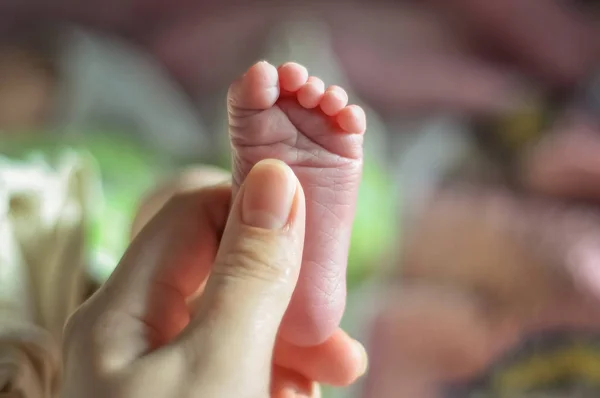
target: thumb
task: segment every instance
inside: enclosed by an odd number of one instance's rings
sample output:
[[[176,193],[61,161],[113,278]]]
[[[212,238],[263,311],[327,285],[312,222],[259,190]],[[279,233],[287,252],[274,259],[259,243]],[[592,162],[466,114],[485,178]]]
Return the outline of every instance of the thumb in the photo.
[[[192,342],[193,350],[185,350],[210,357],[211,350],[219,350],[220,361],[234,360],[236,368],[259,370],[262,365],[270,367],[272,351],[278,329],[289,303],[297,281],[302,258],[305,224],[305,201],[302,189],[295,175],[289,167],[280,161],[266,160],[255,165],[248,175],[238,194],[231,211],[214,265],[198,310],[181,338],[185,341]],[[223,358],[223,348],[228,352]],[[191,358],[195,363],[199,358]]]

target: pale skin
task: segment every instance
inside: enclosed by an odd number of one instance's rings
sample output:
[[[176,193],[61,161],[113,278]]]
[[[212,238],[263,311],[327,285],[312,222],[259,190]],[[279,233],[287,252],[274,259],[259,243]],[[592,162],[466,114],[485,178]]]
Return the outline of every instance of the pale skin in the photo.
[[[231,123],[239,126],[258,118],[260,123],[265,123],[263,136],[255,130],[237,132],[246,133],[245,139],[272,139],[282,141],[280,133],[297,135],[298,143],[302,140],[300,132],[296,130],[279,106],[285,102],[286,110],[297,116],[295,123],[315,123],[312,133],[319,134],[324,146],[342,151],[347,150],[348,161],[317,146],[311,147],[277,146],[269,152],[269,144],[257,149],[256,154],[280,158],[291,163],[302,187],[315,184],[311,179],[321,163],[308,163],[306,170],[299,170],[292,156],[310,156],[313,151],[323,151],[334,173],[337,165],[351,164],[347,168],[341,167],[341,175],[350,170],[350,187],[357,186],[360,178],[362,134],[365,128],[365,113],[357,106],[347,106],[347,96],[342,88],[336,87],[325,90],[323,82],[314,77],[308,78],[306,69],[296,64],[287,64],[277,69],[266,63],[260,63],[249,70],[243,78],[232,85],[230,96]],[[366,355],[363,347],[338,328],[336,322],[325,336],[304,347],[284,337],[282,333],[277,335],[273,353],[270,391],[271,397],[319,397],[319,383],[343,386],[351,383],[366,370]],[[227,191],[228,183],[218,189],[206,187],[225,182],[230,178],[228,174],[218,169],[204,167],[189,170],[155,190],[143,200],[132,228],[133,243],[144,239],[145,230],[166,212],[177,212],[169,217],[171,221],[184,227],[179,233],[194,241],[204,241],[198,234],[217,239],[224,221],[219,218],[230,204],[221,194]],[[216,248],[203,247],[194,254],[188,252],[192,246],[183,243],[175,246],[168,255],[180,260],[180,276],[174,275],[169,285],[178,286],[185,301],[156,293],[151,300],[143,319],[150,332],[148,341],[138,343],[160,350],[178,340],[193,320],[195,311],[205,303],[205,286],[210,266],[211,251]],[[285,205],[273,190],[279,185],[266,182],[261,185],[265,197],[273,196],[271,200],[259,205],[258,218],[253,221],[272,222],[267,210]],[[192,205],[201,207],[202,217],[218,217],[206,226],[198,226],[191,215],[198,212]],[[254,85],[264,81],[265,73],[274,73],[275,79],[271,86]],[[337,212],[348,222],[339,228],[351,228],[352,213]],[[242,106],[259,108],[241,118],[237,116]],[[282,122],[284,129],[272,131],[271,119]],[[83,316],[76,316],[70,328],[77,334],[82,327],[75,321]],[[232,195],[237,202],[242,185],[234,184]],[[342,281],[347,253],[338,253],[343,259],[339,276]],[[253,165],[263,159],[254,156],[252,165],[245,165],[244,178]],[[347,199],[352,207],[356,192],[351,190]],[[277,89],[276,98],[265,98],[265,94],[273,93],[272,87]],[[325,185],[320,194],[332,191],[332,187]],[[279,98],[279,83],[283,89],[283,100]],[[92,374],[92,378],[102,379],[103,374]],[[248,151],[254,149],[249,145],[240,149]],[[240,174],[234,174],[234,181],[240,181]],[[245,102],[248,98],[264,102]],[[125,387],[115,386],[117,392]],[[288,312],[286,319],[294,319]],[[305,206],[310,213],[311,204]],[[175,202],[180,210],[174,210]],[[179,234],[172,238],[181,239]],[[317,273],[316,278],[323,277]]]
[[[266,158],[279,159],[290,166],[298,178],[306,194],[307,202],[307,229],[304,253],[299,281],[281,329],[282,338],[296,345],[311,346],[325,341],[339,325],[345,303],[345,276],[349,243],[362,167],[362,145],[366,124],[365,113],[359,106],[348,104],[348,95],[340,86],[327,87],[322,80],[309,74],[306,68],[296,63],[287,63],[277,68],[266,62],[258,62],[230,87],[228,99],[230,134],[233,153],[233,185],[234,197],[252,165]]]
[[[366,352],[362,344],[351,338],[342,330],[338,328],[323,344],[310,347],[299,347],[289,343],[278,337],[273,360],[273,373],[272,397],[319,397],[320,384],[343,386],[350,384],[366,370],[367,364]],[[132,237],[135,238],[143,229],[162,209],[178,198],[198,195],[198,191],[219,184],[230,186],[231,176],[228,172],[214,167],[201,166],[191,168],[164,182],[147,194],[140,203],[139,210],[132,225]],[[182,326],[188,323],[188,315],[183,314],[183,319],[161,323],[166,334],[162,341],[168,341],[179,334]],[[202,300],[203,281],[191,300],[192,307]],[[182,216],[186,209],[181,209]]]
[[[336,86],[326,87],[321,79],[309,75],[305,67],[295,63],[288,63],[276,68],[264,61],[253,66],[230,87],[228,99],[230,130],[233,152],[233,191],[235,196],[248,171],[259,161],[268,158],[277,158],[289,165],[298,177],[307,195],[307,233],[302,270],[298,286],[282,327],[281,337],[296,346],[311,346],[320,344],[329,338],[336,329],[344,309],[345,297],[345,274],[349,241],[362,165],[362,144],[366,123],[364,111],[356,105],[348,105],[348,96],[343,88]],[[182,187],[196,180],[223,180],[224,173],[205,169],[184,173],[174,185]],[[172,182],[149,197],[144,206],[159,207],[174,189]],[[136,224],[141,224],[149,218],[150,209],[140,214]]]
[[[162,188],[157,196],[146,201],[145,211],[155,215],[146,224],[140,216],[136,225],[141,228],[110,280],[71,318],[66,329],[65,344],[65,373],[63,397],[181,397],[204,396],[233,397],[320,398],[319,383],[349,385],[366,370],[366,355],[361,345],[339,330],[321,345],[304,348],[293,346],[277,337],[277,332],[296,282],[300,267],[304,229],[305,200],[301,186],[289,167],[280,162],[271,160],[259,163],[245,180],[234,202],[230,203],[232,192],[229,184],[212,185],[226,175],[210,168],[186,173],[187,177]]]
[[[453,300],[448,300],[448,304],[450,305],[452,301]],[[554,65],[554,63],[553,63],[549,63],[546,65],[551,65],[549,64]],[[454,97],[454,92],[452,95],[453,99]],[[461,295],[461,297],[462,297],[462,296]],[[435,300],[434,299],[434,301],[435,301]],[[459,299],[459,301],[460,301],[460,300]],[[443,302],[443,301],[442,300],[442,302]]]

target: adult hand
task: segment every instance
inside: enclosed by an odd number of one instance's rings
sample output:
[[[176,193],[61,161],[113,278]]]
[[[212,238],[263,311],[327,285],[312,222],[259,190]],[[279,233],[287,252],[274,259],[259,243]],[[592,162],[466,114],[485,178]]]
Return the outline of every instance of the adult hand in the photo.
[[[258,164],[250,173],[230,211],[231,189],[226,186],[211,187],[176,195],[138,234],[108,282],[73,315],[66,328],[64,397],[161,397],[214,396],[223,397],[318,396],[312,382],[343,384],[351,382],[364,369],[364,360],[356,343],[340,331],[321,346],[301,349],[276,342],[278,328],[296,283],[303,247],[305,209],[303,192],[296,178],[288,167],[278,162],[266,161]]]

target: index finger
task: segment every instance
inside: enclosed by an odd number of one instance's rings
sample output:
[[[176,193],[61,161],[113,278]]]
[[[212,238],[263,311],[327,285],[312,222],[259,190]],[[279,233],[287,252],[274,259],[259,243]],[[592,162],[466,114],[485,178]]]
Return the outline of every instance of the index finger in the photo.
[[[92,339],[95,351],[102,354],[99,360],[113,368],[126,366],[156,346],[167,342],[178,334],[187,324],[190,316],[187,301],[200,287],[210,271],[229,210],[231,191],[230,186],[218,186],[190,192],[174,197],[137,236],[123,257],[114,273],[75,318],[76,327],[69,328],[78,336],[67,335],[66,339],[72,346],[74,338]]]

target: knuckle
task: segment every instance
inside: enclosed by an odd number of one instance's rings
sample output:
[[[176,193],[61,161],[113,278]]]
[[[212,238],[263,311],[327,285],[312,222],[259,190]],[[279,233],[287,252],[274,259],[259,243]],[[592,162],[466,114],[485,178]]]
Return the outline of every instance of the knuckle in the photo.
[[[241,240],[230,250],[219,259],[219,263],[215,271],[225,277],[239,279],[247,281],[256,280],[268,282],[274,282],[287,279],[291,273],[290,264],[278,251],[267,249],[273,245],[265,245],[263,239],[253,238]]]
[[[97,325],[102,316],[98,316],[94,309],[90,308],[89,303],[85,303],[72,314],[67,320],[63,329],[63,336],[62,341],[63,351],[66,356],[69,353],[78,356],[83,352],[95,358],[98,357],[97,349],[99,348],[98,340]]]
[[[67,321],[63,330],[63,346],[67,349],[74,346],[85,346],[88,353],[93,353],[96,349],[100,349],[113,335],[115,331],[119,330],[123,320],[119,312],[107,310],[105,311],[100,311],[92,306],[88,302],[74,312]]]
[[[79,339],[87,322],[87,318],[83,309],[84,308],[79,308],[69,317],[65,324],[63,332],[63,345],[67,347],[72,345],[76,341]]]
[[[108,343],[115,338],[115,336],[127,326],[127,322],[130,318],[127,314],[115,309],[108,308],[101,313],[95,316],[93,320],[88,319],[86,328],[87,336],[91,344],[95,347],[103,347]]]

